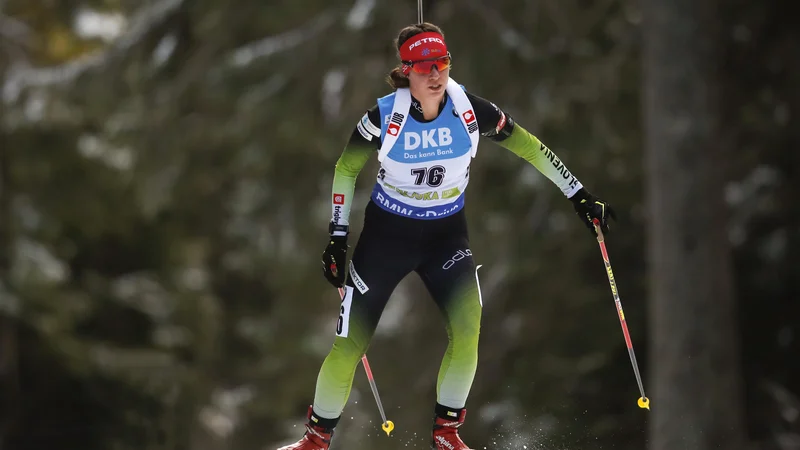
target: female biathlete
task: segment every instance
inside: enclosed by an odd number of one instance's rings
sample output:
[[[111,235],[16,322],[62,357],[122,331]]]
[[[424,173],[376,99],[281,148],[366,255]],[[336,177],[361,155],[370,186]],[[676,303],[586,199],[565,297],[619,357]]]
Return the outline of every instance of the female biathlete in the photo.
[[[450,77],[451,56],[440,28],[427,22],[402,28],[395,41],[401,63],[387,77],[394,92],[379,99],[361,118],[335,167],[331,203],[330,239],[322,257],[324,274],[332,285],[344,289],[335,340],[319,371],[313,404],[308,407],[306,430],[300,441],[279,450],[328,450],[333,433],[348,398],[357,366],[367,349],[389,297],[400,281],[412,271],[418,273],[445,319],[449,342],[439,371],[432,429],[432,448],[438,450],[469,450],[456,431],[465,421],[465,406],[476,371],[482,306],[478,277],[469,244],[464,204],[471,160],[476,156],[479,134],[486,137],[528,161],[559,188],[594,236],[593,218],[599,220],[602,231],[608,232],[608,218],[615,215],[607,203],[590,194],[551,150],[494,104],[469,92]],[[356,179],[367,160],[376,154],[381,166],[366,209],[364,223],[349,265],[346,265],[350,210]]]

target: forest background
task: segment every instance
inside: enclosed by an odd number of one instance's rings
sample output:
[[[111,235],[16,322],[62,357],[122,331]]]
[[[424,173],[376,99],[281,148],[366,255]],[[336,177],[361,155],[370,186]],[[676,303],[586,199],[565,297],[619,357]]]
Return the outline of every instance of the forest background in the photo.
[[[320,365],[332,342],[340,300],[321,274],[320,257],[326,243],[333,166],[362,113],[390,90],[383,78],[397,62],[392,41],[400,28],[417,20],[416,2],[341,1],[99,0],[0,0],[0,450],[272,449],[299,438]],[[472,249],[480,269],[484,311],[479,365],[462,435],[474,448],[583,449],[800,449],[800,376],[797,265],[792,255],[800,253],[798,151],[800,140],[800,31],[793,20],[789,1],[589,0],[426,0],[424,18],[443,27],[454,59],[452,76],[476,94],[493,101],[549,146],[591,191],[610,202],[620,215],[606,241],[652,411],[637,408],[639,395],[597,244],[558,189],[526,162],[485,139],[473,165],[467,203]],[[394,433],[386,437],[364,372],[360,367],[333,448],[427,448],[437,372],[447,339],[442,321],[419,280],[411,276],[395,290],[368,354]],[[372,158],[359,177],[352,219],[355,238],[378,166]]]

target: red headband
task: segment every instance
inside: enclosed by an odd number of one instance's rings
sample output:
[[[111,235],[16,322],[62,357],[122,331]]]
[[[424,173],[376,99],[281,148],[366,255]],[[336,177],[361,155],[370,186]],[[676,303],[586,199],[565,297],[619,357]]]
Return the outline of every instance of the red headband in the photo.
[[[413,36],[403,43],[400,48],[400,59],[403,61],[416,61],[428,59],[432,59],[446,56],[448,51],[443,36],[435,32],[425,32]],[[403,65],[403,71],[406,75],[411,68]]]

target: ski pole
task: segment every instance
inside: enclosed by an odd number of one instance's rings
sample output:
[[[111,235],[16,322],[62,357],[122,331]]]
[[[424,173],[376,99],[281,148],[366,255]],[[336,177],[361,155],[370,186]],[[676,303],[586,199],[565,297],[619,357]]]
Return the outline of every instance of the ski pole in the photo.
[[[649,400],[645,394],[642,381],[629,332],[626,322],[616,284],[609,259],[608,253],[604,241],[604,236],[599,225],[599,221],[595,218],[593,221],[598,241],[604,262],[610,286],[615,302],[621,326],[624,336],[630,358],[641,395],[637,402],[639,407],[645,409],[649,409]]]
[[[386,419],[386,417],[373,375],[368,360],[366,354],[363,354],[361,360],[368,378],[371,389],[376,401],[381,417],[383,421],[381,427],[388,437],[395,427],[392,421]],[[343,288],[338,288],[340,296],[343,300],[345,293]]]

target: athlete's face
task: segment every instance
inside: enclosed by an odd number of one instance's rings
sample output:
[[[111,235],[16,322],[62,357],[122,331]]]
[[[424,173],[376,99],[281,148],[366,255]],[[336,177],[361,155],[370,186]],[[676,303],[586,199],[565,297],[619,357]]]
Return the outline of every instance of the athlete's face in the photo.
[[[448,82],[450,69],[449,65],[441,71],[437,65],[431,65],[429,73],[420,73],[412,69],[408,75],[410,83],[410,89],[413,96],[421,101],[428,100],[441,100],[445,92],[445,88]]]

